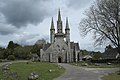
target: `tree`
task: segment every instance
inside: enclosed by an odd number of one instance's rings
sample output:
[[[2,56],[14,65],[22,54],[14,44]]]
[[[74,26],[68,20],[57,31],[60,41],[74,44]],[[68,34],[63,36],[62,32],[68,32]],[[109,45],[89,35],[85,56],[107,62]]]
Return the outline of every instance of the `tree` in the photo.
[[[18,44],[13,42],[14,41],[9,41],[7,48],[9,49],[13,49],[21,45]]]
[[[82,56],[87,55],[89,55],[90,52],[86,50],[80,50],[80,51],[82,54]]]
[[[12,42],[14,41],[9,41],[7,48],[5,52],[5,55],[4,56],[6,57],[10,55],[13,55],[14,51],[15,48],[21,46],[19,44]]]
[[[120,0],[96,0],[96,2],[94,2],[94,4],[90,7],[88,11],[86,11],[86,17],[81,20],[80,25],[80,31],[81,31],[83,36],[87,35],[89,32],[93,32],[94,36],[93,38],[95,39],[95,44],[96,46],[104,44],[107,42],[108,43],[110,43],[117,48],[119,53],[120,53]]]
[[[32,48],[32,46],[25,46],[23,47],[19,46],[15,48],[14,51],[14,56],[18,59],[27,59],[30,54],[30,52]]]
[[[40,48],[41,50],[46,43],[46,40],[45,39],[41,39],[37,41],[36,41],[35,45],[34,43],[32,50],[31,48],[31,52],[35,54],[36,53],[39,57],[40,55]]]
[[[35,53],[40,56],[40,49],[44,48],[43,47],[43,45],[41,44],[38,45],[36,44],[32,46],[34,47],[31,49],[32,54],[33,53]]]
[[[1,47],[0,48],[0,59],[3,59],[4,57],[4,53],[5,49]]]
[[[101,58],[102,57],[102,53],[98,51],[99,52],[91,52],[94,54],[92,56],[94,60],[97,60]]]
[[[15,56],[14,55],[10,55],[6,58],[9,60],[15,60]]]
[[[3,53],[4,59],[8,57],[8,56],[13,54],[13,50],[11,49],[5,49]]]

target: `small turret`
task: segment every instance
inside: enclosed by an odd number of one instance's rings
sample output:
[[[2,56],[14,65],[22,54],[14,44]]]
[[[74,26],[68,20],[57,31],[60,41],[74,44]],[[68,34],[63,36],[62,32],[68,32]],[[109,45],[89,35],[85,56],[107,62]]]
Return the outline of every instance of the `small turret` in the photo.
[[[69,28],[68,17],[66,17],[66,29],[69,30]]]
[[[66,25],[65,32],[66,42],[68,46],[68,53],[71,54],[70,47],[70,30],[68,20],[67,16],[66,19]]]
[[[59,8],[58,15],[58,22],[62,21],[61,20],[61,17],[60,10]]]
[[[52,18],[51,25],[51,29],[52,29],[56,30],[54,29],[54,25],[53,16]]]
[[[55,31],[53,18],[52,16],[51,26],[50,33],[50,40],[51,38],[50,42],[53,43],[54,43]]]
[[[66,18],[66,26],[65,30],[66,38],[66,42],[70,42],[70,30],[68,20],[68,18]]]

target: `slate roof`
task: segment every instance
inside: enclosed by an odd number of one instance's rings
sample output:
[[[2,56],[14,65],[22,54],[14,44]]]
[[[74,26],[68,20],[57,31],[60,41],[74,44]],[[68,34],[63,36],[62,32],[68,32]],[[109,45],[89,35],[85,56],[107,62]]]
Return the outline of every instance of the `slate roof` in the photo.
[[[103,54],[102,59],[116,59],[120,56],[117,49],[116,48],[113,48],[105,50],[105,52]]]
[[[73,49],[75,48],[76,50],[80,50],[79,45],[78,43],[70,42],[70,48]],[[43,46],[43,50],[46,51],[51,45],[51,43],[48,43]]]
[[[43,48],[44,51],[48,49],[50,47],[51,43],[48,43],[44,45]]]

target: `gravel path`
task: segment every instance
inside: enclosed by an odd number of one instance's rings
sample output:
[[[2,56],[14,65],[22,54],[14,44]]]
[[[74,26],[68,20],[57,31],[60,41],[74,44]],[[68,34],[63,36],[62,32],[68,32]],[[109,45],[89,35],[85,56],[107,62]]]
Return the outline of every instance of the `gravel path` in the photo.
[[[66,70],[66,72],[61,76],[55,79],[56,80],[101,80],[100,77],[109,73],[119,70],[118,68],[87,68],[75,66],[68,64],[63,63],[59,63],[57,64],[65,68]]]

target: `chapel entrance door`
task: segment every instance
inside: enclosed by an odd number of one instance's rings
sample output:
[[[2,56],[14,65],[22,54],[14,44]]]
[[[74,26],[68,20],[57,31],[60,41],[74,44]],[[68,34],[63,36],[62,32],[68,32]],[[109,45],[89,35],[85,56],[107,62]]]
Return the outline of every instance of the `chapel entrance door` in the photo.
[[[58,63],[61,63],[62,61],[61,57],[58,57]]]

